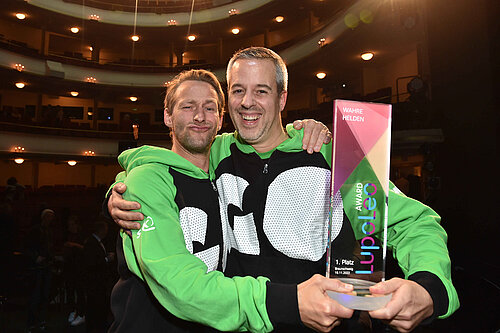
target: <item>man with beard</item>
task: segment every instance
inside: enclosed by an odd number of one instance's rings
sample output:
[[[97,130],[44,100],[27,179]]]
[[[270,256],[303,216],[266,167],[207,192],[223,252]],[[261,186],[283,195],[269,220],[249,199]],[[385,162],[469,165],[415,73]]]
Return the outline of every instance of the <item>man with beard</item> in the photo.
[[[221,217],[226,229],[224,254],[228,256],[226,275],[269,276],[273,282],[288,283],[300,283],[314,274],[325,272],[326,244],[326,226],[328,221],[331,169],[331,145],[325,145],[312,154],[303,151],[300,142],[300,133],[283,129],[281,117],[287,98],[287,69],[281,57],[269,49],[257,47],[237,51],[230,60],[227,69],[228,95],[228,109],[237,132],[217,137],[211,149],[210,163],[214,170],[221,203]],[[371,292],[378,294],[393,293],[392,300],[383,308],[369,313],[372,318],[380,319],[402,332],[410,331],[423,321],[451,315],[459,306],[458,297],[451,281],[450,262],[446,245],[446,232],[439,224],[440,218],[432,209],[405,196],[391,182],[389,196],[388,243],[407,279],[394,278],[371,287]],[[138,228],[132,221],[142,220],[141,214],[123,212],[135,204],[122,201],[118,192],[125,188],[118,185],[107,205],[112,217],[124,228]],[[287,318],[290,324],[300,321],[302,313],[296,309],[296,304],[283,297],[279,318]],[[345,229],[341,229],[332,243],[333,247],[342,248]],[[342,212],[342,207],[338,202],[333,209]]]
[[[160,147],[144,146],[123,152],[119,157],[119,162],[125,170],[119,178],[123,178],[128,190],[125,198],[141,203],[141,211],[146,217],[140,229],[132,231],[131,235],[122,232],[118,240],[117,251],[120,279],[114,287],[111,299],[111,306],[115,320],[108,332],[198,332],[204,330],[206,325],[221,330],[247,330],[257,332],[270,332],[281,319],[274,314],[281,305],[276,299],[283,289],[301,312],[303,323],[312,327],[319,321],[326,332],[336,324],[336,317],[331,314],[349,317],[353,311],[343,307],[325,295],[325,290],[350,291],[353,287],[337,281],[316,276],[299,285],[288,285],[276,284],[263,277],[225,277],[221,271],[226,261],[223,239],[226,230],[220,219],[218,193],[213,182],[213,172],[209,172],[209,157],[211,143],[221,126],[224,97],[220,85],[214,75],[204,70],[192,70],[178,75],[168,86],[165,101],[164,123],[171,129],[172,151]]]

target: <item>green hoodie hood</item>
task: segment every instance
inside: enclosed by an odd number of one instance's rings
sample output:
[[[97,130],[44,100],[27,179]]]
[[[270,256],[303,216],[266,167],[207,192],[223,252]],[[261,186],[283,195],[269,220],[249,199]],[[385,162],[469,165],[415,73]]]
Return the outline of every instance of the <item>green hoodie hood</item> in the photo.
[[[128,173],[133,169],[142,165],[154,163],[162,164],[168,167],[171,167],[180,172],[194,178],[203,179],[208,178],[208,174],[202,169],[196,166],[186,159],[166,148],[145,145],[140,147],[126,150],[119,155],[118,160],[123,169]]]

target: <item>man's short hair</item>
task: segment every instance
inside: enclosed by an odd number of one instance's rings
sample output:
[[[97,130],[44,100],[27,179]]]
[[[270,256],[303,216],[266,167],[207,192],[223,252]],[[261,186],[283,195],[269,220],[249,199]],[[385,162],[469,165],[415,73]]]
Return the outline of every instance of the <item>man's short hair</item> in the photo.
[[[188,70],[182,72],[175,76],[173,80],[168,84],[164,101],[164,106],[168,114],[171,115],[176,102],[175,98],[175,94],[177,90],[181,83],[185,81],[200,81],[205,82],[209,84],[213,87],[217,94],[218,106],[218,111],[220,115],[223,113],[225,104],[225,98],[220,84],[218,80],[214,74],[206,70]]]
[[[229,86],[229,74],[234,62],[240,59],[267,59],[272,60],[275,66],[277,89],[279,94],[287,90],[288,82],[288,74],[287,70],[286,65],[281,57],[275,52],[270,49],[263,47],[249,47],[238,51],[233,55],[228,64],[226,74],[226,78]]]

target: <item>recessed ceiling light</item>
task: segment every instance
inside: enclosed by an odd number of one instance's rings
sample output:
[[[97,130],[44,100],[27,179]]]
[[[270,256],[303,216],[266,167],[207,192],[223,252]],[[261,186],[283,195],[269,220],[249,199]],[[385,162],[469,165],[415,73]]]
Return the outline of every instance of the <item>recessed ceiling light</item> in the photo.
[[[16,13],[15,15],[18,19],[23,20],[26,18],[26,14],[22,13]]]
[[[79,32],[81,30],[77,27],[72,27],[71,26],[70,31],[75,34]]]
[[[129,97],[130,101],[134,102],[138,100],[139,99],[135,96],[131,96]]]
[[[72,91],[70,92],[71,96],[76,97],[80,94],[79,93],[78,91]]]
[[[317,74],[316,72],[316,77],[319,79],[324,79],[326,77],[326,73],[324,72],[318,72]]]
[[[366,52],[362,54],[361,53],[361,58],[366,61],[368,61],[372,59],[374,55],[372,52]]]
[[[232,33],[236,35],[237,34],[241,31],[240,30],[239,28],[233,28],[231,31]]]
[[[22,158],[18,158],[14,159],[14,162],[18,164],[22,164],[24,161],[24,159]]]
[[[188,40],[192,42],[193,41],[197,38],[196,37],[195,35],[191,35],[187,37]]]
[[[137,35],[133,35],[132,37],[131,35],[131,39],[135,42],[139,41],[140,37]]]
[[[25,87],[25,83],[21,82],[17,82],[16,84],[15,82],[16,87],[20,89],[24,88]]]
[[[25,66],[20,63],[16,63],[15,65],[14,63],[14,68],[20,72],[24,70]]]
[[[277,16],[274,18],[277,23],[280,23],[284,21],[284,17],[282,16]]]
[[[67,161],[68,165],[73,166],[75,166],[77,163],[78,162],[74,160],[71,160]]]

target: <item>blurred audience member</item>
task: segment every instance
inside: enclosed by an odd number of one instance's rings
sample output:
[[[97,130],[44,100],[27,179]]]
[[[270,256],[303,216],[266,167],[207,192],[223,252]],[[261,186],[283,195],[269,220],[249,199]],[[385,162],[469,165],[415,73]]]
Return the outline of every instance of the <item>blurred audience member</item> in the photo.
[[[66,239],[64,245],[64,277],[67,295],[67,300],[68,304],[71,308],[71,311],[68,317],[68,321],[72,326],[76,326],[85,323],[85,299],[83,273],[84,273],[81,265],[83,254],[84,242],[84,238],[78,216],[74,215],[69,215],[67,222],[67,228]]]
[[[87,297],[86,314],[85,320],[87,332],[97,333],[106,332],[108,326],[107,322],[107,318],[109,310],[109,298],[110,274],[111,268],[109,264],[114,260],[114,253],[108,253],[103,243],[103,239],[107,236],[108,230],[108,225],[105,219],[100,216],[94,225],[92,235],[88,237],[84,245],[83,252],[83,256],[85,272],[84,276],[86,293]]]
[[[19,184],[16,178],[14,177],[10,177],[7,181],[7,186],[5,191],[5,195],[7,199],[11,200],[12,202],[24,200],[25,196],[24,191],[25,193],[25,188],[23,185]]]
[[[35,224],[30,231],[27,241],[26,248],[31,260],[31,268],[34,274],[34,285],[28,308],[28,332],[35,331],[38,325],[40,332],[46,331],[46,317],[52,278],[52,267],[54,259],[54,241],[53,232],[56,216],[52,209],[44,209],[41,213],[39,223]]]

